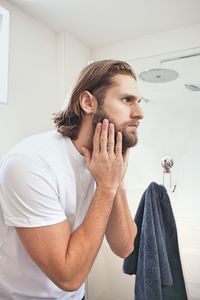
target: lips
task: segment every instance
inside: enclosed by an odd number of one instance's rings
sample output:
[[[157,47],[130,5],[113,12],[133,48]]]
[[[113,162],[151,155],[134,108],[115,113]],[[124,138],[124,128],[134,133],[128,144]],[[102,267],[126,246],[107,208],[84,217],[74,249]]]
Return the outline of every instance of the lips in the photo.
[[[139,126],[139,122],[135,122],[137,123],[132,123],[128,124],[128,127],[133,127],[138,128]]]

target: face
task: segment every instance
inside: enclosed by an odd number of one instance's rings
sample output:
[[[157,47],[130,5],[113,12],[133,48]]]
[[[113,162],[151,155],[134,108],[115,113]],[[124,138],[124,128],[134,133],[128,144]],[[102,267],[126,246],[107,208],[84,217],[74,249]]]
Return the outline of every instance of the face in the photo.
[[[122,147],[124,153],[127,148],[135,146],[137,143],[137,129],[139,125],[139,121],[143,118],[143,114],[140,106],[141,96],[139,92],[137,84],[134,78],[128,75],[120,75],[113,76],[114,85],[107,90],[105,97],[103,101],[103,105],[97,109],[96,113],[93,119],[93,126],[96,127],[96,124],[106,118],[115,125],[115,134],[117,131],[121,131],[123,136],[123,143]]]

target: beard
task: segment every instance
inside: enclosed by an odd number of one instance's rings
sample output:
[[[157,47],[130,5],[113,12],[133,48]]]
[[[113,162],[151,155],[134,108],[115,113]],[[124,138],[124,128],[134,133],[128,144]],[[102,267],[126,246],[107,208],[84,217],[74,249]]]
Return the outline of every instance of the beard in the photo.
[[[102,123],[104,119],[108,119],[109,123],[113,123],[114,124],[115,136],[115,142],[116,144],[117,136],[117,132],[120,131],[121,131],[122,135],[122,153],[124,154],[128,148],[135,146],[137,143],[138,142],[137,135],[134,131],[134,133],[130,133],[128,134],[122,126],[117,125],[117,123],[110,117],[109,117],[108,113],[106,113],[103,107],[99,107],[93,118],[92,125],[93,125],[93,129],[94,131],[98,122]]]

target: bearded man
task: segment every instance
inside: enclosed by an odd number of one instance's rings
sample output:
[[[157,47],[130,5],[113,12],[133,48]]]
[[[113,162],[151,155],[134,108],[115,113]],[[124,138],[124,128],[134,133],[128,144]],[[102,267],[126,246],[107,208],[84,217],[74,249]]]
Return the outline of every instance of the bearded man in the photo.
[[[113,253],[125,259],[134,249],[134,240],[137,233],[137,228],[132,218],[128,207],[125,187],[123,182],[128,163],[128,150],[137,143],[137,131],[139,123],[143,116],[140,106],[141,96],[138,88],[135,74],[130,65],[123,61],[105,60],[92,63],[83,69],[72,92],[68,107],[64,110],[54,115],[54,121],[57,129],[31,136],[17,144],[0,162],[0,226],[1,230],[0,259],[0,298],[10,300],[37,300],[41,299],[76,300],[85,299],[84,283],[93,264],[105,235]]]

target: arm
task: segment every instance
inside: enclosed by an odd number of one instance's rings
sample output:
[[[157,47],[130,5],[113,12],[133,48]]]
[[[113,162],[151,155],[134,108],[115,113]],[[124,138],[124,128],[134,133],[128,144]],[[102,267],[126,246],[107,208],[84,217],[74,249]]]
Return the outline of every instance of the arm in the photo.
[[[72,234],[69,223],[65,221],[54,225],[35,228],[17,228],[18,233],[25,248],[34,261],[54,283],[64,290],[69,291],[73,291],[79,288],[87,277],[102,242],[117,190],[122,178],[123,170],[122,143],[122,134],[118,133],[116,146],[114,146],[114,128],[113,124],[108,125],[108,121],[96,126],[93,144],[93,151],[92,155],[86,148],[82,148],[88,168],[96,180],[97,186],[96,191],[89,209],[83,222]]]
[[[137,232],[137,227],[135,223],[132,219],[129,209],[127,201],[126,192],[125,188],[123,184],[121,184],[118,189],[113,206],[110,216],[106,232],[106,237],[109,244],[113,252],[117,255],[123,258],[127,257],[134,249],[134,240],[136,236]]]
[[[84,281],[87,276],[102,242],[103,238],[115,195],[113,192],[105,191],[103,189],[97,188],[92,203],[83,223],[71,235],[70,224],[66,221],[53,225],[34,228],[18,228],[16,229],[21,240],[27,251],[33,260],[54,283],[62,289],[68,291],[73,291],[78,289]]]

